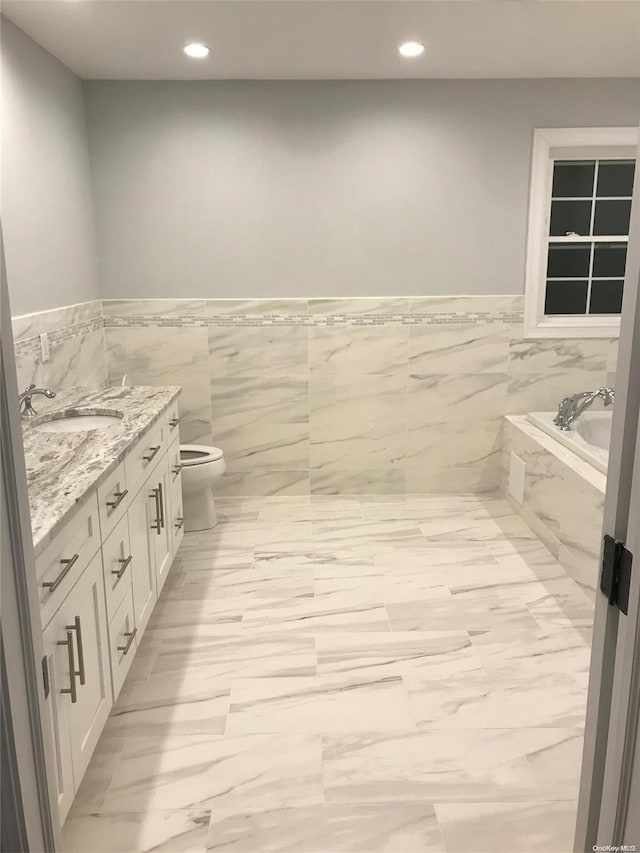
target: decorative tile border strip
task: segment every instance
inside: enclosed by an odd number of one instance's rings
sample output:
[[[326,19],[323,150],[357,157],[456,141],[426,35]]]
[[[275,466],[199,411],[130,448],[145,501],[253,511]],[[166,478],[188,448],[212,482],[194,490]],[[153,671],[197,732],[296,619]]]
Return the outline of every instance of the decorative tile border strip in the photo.
[[[55,346],[74,339],[83,336],[92,331],[98,331],[104,329],[104,322],[102,316],[97,316],[90,319],[71,325],[47,332],[50,345]],[[38,335],[15,341],[14,346],[15,356],[38,355],[40,351],[40,337]]]
[[[24,315],[13,317],[12,322],[14,340],[17,341],[36,336],[44,332],[48,334],[98,318],[102,317],[103,311],[101,299],[87,302],[78,303]]]
[[[412,326],[435,325],[463,325],[481,323],[492,323],[509,325],[523,322],[523,312],[489,312],[449,312],[445,313],[361,314],[279,314],[259,315],[255,314],[195,315],[128,315],[122,316],[108,315],[104,317],[105,328],[166,327],[171,328],[194,327],[238,327],[293,326],[329,327],[342,326],[372,326],[407,325]]]

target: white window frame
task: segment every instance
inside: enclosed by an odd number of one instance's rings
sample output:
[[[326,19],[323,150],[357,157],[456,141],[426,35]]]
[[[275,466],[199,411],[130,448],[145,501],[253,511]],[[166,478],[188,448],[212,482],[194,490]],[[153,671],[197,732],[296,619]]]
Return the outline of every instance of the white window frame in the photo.
[[[589,128],[547,128],[534,130],[529,204],[528,229],[525,274],[524,338],[618,338],[620,327],[620,317],[579,315],[545,316],[544,311],[546,283],[547,246],[549,231],[550,205],[554,160],[617,157],[636,158],[639,139],[639,127],[593,127]]]

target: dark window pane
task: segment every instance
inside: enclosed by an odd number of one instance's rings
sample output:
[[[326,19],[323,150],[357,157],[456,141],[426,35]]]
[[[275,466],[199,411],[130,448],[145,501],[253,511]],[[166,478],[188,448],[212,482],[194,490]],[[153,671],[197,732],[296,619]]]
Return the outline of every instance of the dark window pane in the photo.
[[[591,259],[591,243],[552,243],[549,247],[549,256],[547,262],[547,278],[579,278],[589,275],[589,263]]]
[[[549,249],[547,271],[547,277],[551,278],[562,277],[568,278],[585,277],[589,275],[591,244],[577,243],[565,243],[561,244],[550,244]]]
[[[573,232],[584,237],[589,234],[591,207],[591,201],[552,201],[551,210],[550,236],[566,236],[568,232]],[[609,204],[616,202],[603,202]]]
[[[595,161],[555,161],[554,166],[552,193],[553,197],[591,197],[593,193],[595,166]]]
[[[622,243],[596,243],[594,250],[594,259],[592,276],[597,277],[609,277],[624,276],[625,271],[627,248],[626,244]]]
[[[601,281],[594,280],[592,284],[589,314],[620,314],[622,306],[622,302],[624,279]]]
[[[587,280],[567,280],[565,281],[547,281],[546,288],[545,315],[560,314],[585,314],[587,301]]]
[[[629,227],[631,204],[631,200],[614,201],[604,200],[596,200],[593,235],[627,235],[629,231]]]
[[[635,161],[600,161],[598,170],[597,189],[597,196],[632,196],[635,165]]]

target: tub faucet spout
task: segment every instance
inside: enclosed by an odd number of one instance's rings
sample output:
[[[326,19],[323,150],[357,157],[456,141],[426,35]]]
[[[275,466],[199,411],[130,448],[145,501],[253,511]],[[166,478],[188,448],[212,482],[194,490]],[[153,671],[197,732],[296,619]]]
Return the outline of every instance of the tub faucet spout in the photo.
[[[560,402],[557,415],[554,419],[554,423],[563,431],[567,431],[571,429],[571,425],[597,398],[601,398],[605,406],[609,406],[614,403],[615,395],[614,389],[607,387],[603,387],[593,391],[588,391],[580,392],[565,398]]]

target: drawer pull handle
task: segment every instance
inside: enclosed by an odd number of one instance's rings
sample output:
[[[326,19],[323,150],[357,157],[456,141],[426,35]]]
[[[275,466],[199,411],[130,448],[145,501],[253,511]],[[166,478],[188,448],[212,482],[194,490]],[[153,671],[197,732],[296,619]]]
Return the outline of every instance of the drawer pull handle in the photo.
[[[160,536],[162,527],[161,522],[159,500],[159,489],[155,487],[152,491],[151,496],[155,499],[155,503],[156,517],[154,521],[151,525],[151,529],[155,530]]]
[[[180,474],[182,468],[182,464],[178,464],[171,469],[173,474],[175,475],[174,478],[179,474]]]
[[[172,429],[176,427],[179,423],[181,418],[175,417],[169,421],[169,425]]]
[[[137,633],[137,629],[135,626],[131,632],[124,632],[124,636],[128,638],[126,644],[123,646],[118,646],[117,650],[123,652],[123,656],[127,654],[135,637]]]
[[[66,636],[66,640],[57,642],[57,645],[62,646],[67,646],[68,652],[68,660],[70,680],[70,687],[61,689],[61,693],[71,695],[71,702],[75,704],[77,700],[76,682],[75,679],[76,675],[73,644],[73,635],[71,630],[67,630]]]
[[[112,511],[116,508],[128,494],[128,489],[124,489],[123,491],[118,491],[114,492],[114,496],[115,500],[107,501],[106,504]]]
[[[182,528],[184,523],[184,518],[182,517],[178,517],[175,526],[178,530]]]
[[[48,590],[52,594],[62,582],[68,573],[78,560],[80,555],[77,552],[72,558],[62,559],[59,562],[64,565],[64,568],[53,582],[45,582],[41,585]]]
[[[143,460],[148,462],[152,460],[156,456],[162,446],[160,445],[150,447],[150,451],[149,455],[143,455]]]
[[[116,576],[116,584],[122,577],[127,568],[130,564],[132,560],[132,555],[130,555],[126,558],[121,558],[117,561],[121,563],[121,568],[117,570],[111,570],[111,574]]]
[[[74,674],[79,676],[80,684],[85,686],[85,670],[83,646],[82,638],[81,623],[80,617],[76,616],[74,620],[74,624],[65,626],[67,631],[76,631],[76,639],[78,650],[78,669]]]
[[[163,485],[161,481],[158,485],[159,491],[160,520],[161,528],[164,529],[165,525],[164,497]]]

